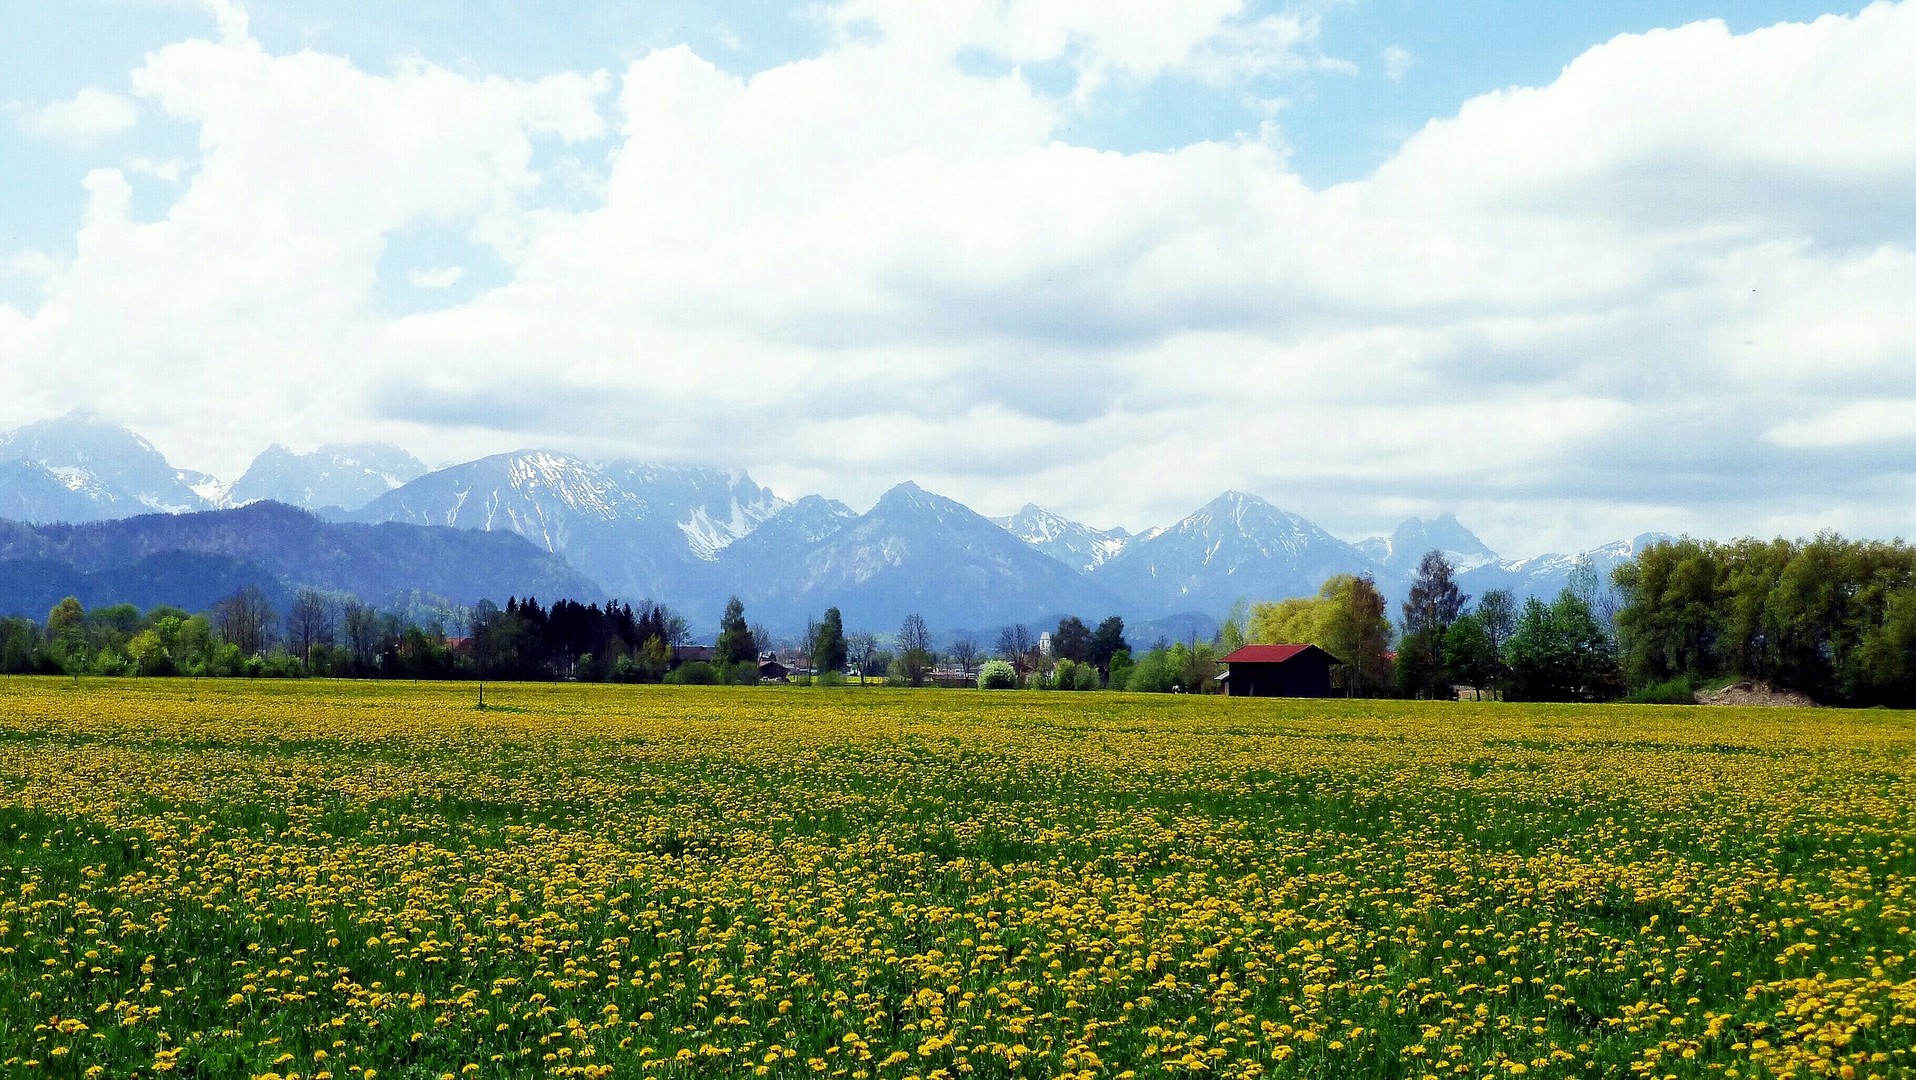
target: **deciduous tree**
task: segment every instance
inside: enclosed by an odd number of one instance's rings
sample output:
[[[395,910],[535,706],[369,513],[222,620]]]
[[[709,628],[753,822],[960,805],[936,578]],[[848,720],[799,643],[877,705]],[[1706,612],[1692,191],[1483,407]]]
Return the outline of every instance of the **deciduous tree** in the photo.
[[[959,665],[962,672],[969,677],[978,662],[979,650],[976,642],[968,636],[962,636],[955,640],[950,650],[950,658]]]
[[[876,635],[868,631],[859,631],[849,635],[847,641],[849,659],[858,669],[860,685],[864,684],[868,666],[878,650],[878,640]]]
[[[1021,676],[1031,669],[1034,644],[1029,628],[1022,624],[1013,624],[1002,629],[997,640],[996,651],[998,656],[1011,662]]]
[[[1052,654],[1056,659],[1083,662],[1089,658],[1092,642],[1091,632],[1084,622],[1076,616],[1069,616],[1060,620],[1052,639]]]
[[[1376,696],[1390,685],[1392,673],[1389,653],[1390,629],[1385,600],[1369,576],[1338,575],[1326,582],[1318,595],[1329,603],[1320,629],[1325,641],[1316,643],[1343,663],[1335,676],[1346,691],[1355,696]]]
[[[1468,598],[1455,584],[1453,567],[1440,551],[1432,550],[1422,557],[1402,606],[1403,634],[1398,646],[1396,672],[1399,690],[1408,696],[1449,697],[1446,681],[1446,665],[1443,651],[1447,632],[1460,616]]]
[[[256,586],[247,585],[215,604],[212,613],[212,623],[221,640],[235,647],[243,658],[261,655],[270,647],[274,615],[271,605],[263,591]]]
[[[932,650],[930,634],[924,619],[915,613],[906,616],[898,634],[898,663],[903,678],[910,686],[921,686],[936,660]]]
[[[293,598],[289,605],[286,621],[288,639],[295,654],[308,664],[312,662],[313,650],[320,645],[330,645],[333,638],[333,605],[323,594],[311,589],[301,589]]]

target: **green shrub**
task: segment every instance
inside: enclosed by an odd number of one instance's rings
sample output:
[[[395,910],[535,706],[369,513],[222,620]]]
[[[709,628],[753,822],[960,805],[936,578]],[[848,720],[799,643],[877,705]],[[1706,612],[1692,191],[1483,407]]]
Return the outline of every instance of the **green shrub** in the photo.
[[[847,679],[843,672],[838,670],[828,670],[813,679],[815,685],[826,687],[842,687],[847,685]]]
[[[1125,689],[1135,692],[1168,693],[1180,684],[1180,673],[1170,661],[1167,650],[1153,650],[1140,660],[1128,672]]]
[[[1077,689],[1076,679],[1077,663],[1069,659],[1060,659],[1054,667],[1051,675],[1048,680],[1049,688],[1068,691]]]
[[[978,688],[988,690],[1015,689],[1018,683],[1016,670],[1009,662],[999,659],[987,660],[980,668],[977,677]]]
[[[1070,691],[1083,691],[1100,689],[1099,673],[1094,665],[1065,659],[1059,661],[1049,682],[1049,688]]]
[[[1696,686],[1688,676],[1679,676],[1675,678],[1638,687],[1625,697],[1626,703],[1641,704],[1687,705],[1695,703]]]
[[[666,674],[664,682],[676,685],[715,685],[718,681],[718,675],[712,664],[704,661],[690,661]]]

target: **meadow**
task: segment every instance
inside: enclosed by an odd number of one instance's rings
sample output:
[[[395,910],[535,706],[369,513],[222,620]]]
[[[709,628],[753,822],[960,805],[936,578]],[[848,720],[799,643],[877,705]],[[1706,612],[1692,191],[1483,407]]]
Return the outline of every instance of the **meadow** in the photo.
[[[1908,713],[1279,701],[955,691],[494,686],[481,713],[469,687],[446,685],[0,679],[0,1075],[78,1077],[918,1077],[1406,1076],[1887,1077],[1915,1075],[1916,725]]]

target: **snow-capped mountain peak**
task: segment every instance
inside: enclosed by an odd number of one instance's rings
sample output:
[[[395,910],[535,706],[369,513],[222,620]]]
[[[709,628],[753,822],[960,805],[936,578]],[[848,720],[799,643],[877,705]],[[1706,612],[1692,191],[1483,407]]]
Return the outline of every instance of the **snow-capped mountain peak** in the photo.
[[[1096,570],[1093,576],[1121,595],[1134,596],[1154,606],[1146,609],[1155,615],[1191,611],[1222,612],[1238,599],[1262,600],[1312,594],[1331,575],[1358,571],[1372,564],[1360,551],[1298,515],[1282,510],[1258,496],[1229,490],[1170,527],[1134,538],[1123,551]]]
[[[746,535],[787,506],[786,502],[751,480],[747,473],[706,467],[617,461],[604,466],[606,477],[639,502],[643,513],[674,518],[690,551],[698,558],[710,562],[727,546]]]
[[[541,450],[526,450],[507,455],[505,462],[505,479],[513,491],[532,499],[553,499],[575,514],[610,521],[619,515],[620,504],[631,497],[608,478],[580,459]]]
[[[257,457],[245,474],[224,493],[224,501],[234,506],[269,500],[309,509],[330,507],[354,511],[381,495],[423,475],[428,470],[416,457],[393,445],[377,443],[326,445],[303,455],[274,444]]]
[[[376,498],[354,516],[359,520],[407,522],[515,532],[550,550],[562,554],[617,595],[678,603],[709,574],[719,553],[785,508],[785,502],[741,473],[709,468],[617,461],[601,466],[561,453],[535,449],[494,456],[432,472]]]
[[[957,502],[906,481],[885,492],[868,513],[845,519],[842,508],[825,500],[802,500],[800,506],[766,522],[767,540],[799,535],[799,526],[818,521],[824,535],[810,543],[770,545],[754,534],[726,552],[722,563],[754,581],[758,603],[776,619],[797,621],[828,606],[840,606],[848,621],[883,630],[897,625],[906,613],[918,613],[936,626],[982,628],[1022,619],[1053,620],[1072,612],[1088,616],[1115,610],[1115,602],[1073,570],[1034,550],[1000,526]]]
[[[217,505],[217,482],[204,475],[175,469],[150,442],[124,427],[105,421],[87,411],[76,411],[61,417],[28,425],[0,437],[0,461],[20,461],[36,465],[85,502],[73,504],[70,513],[84,513],[84,520],[100,520],[150,512],[182,512],[210,509]]]
[[[1017,514],[992,520],[1012,534],[1040,551],[1081,572],[1089,572],[1121,552],[1131,538],[1123,529],[1100,530],[1065,518],[1032,504],[1026,504]]]
[[[1187,543],[1202,543],[1206,560],[1241,558],[1253,552],[1267,556],[1278,553],[1297,554],[1315,546],[1341,549],[1350,547],[1301,516],[1282,510],[1262,498],[1237,491],[1227,491],[1156,538],[1161,543],[1171,537],[1183,537]]]
[[[1433,519],[1410,518],[1399,525],[1389,537],[1372,537],[1358,543],[1356,548],[1393,573],[1412,574],[1424,555],[1432,551],[1442,553],[1458,573],[1501,562],[1500,557],[1459,521],[1453,513],[1446,512]]]

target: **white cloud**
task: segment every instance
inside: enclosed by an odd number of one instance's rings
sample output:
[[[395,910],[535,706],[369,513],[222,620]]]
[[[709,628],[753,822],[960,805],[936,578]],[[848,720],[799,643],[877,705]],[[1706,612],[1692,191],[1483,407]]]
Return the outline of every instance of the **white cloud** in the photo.
[[[1386,78],[1392,82],[1402,82],[1415,64],[1415,56],[1408,50],[1399,45],[1393,44],[1382,50],[1381,57]]]
[[[139,111],[134,101],[95,87],[85,87],[72,98],[18,111],[21,129],[36,136],[82,148],[90,148],[131,130],[139,120]]]
[[[408,272],[407,277],[410,284],[417,288],[438,290],[451,288],[459,282],[464,274],[463,268],[456,266],[414,269]]]
[[[222,38],[231,41],[244,40],[249,34],[249,18],[244,6],[239,0],[196,0],[198,4],[214,17]]]
[[[829,10],[835,23],[848,32],[860,26],[876,26],[894,53],[945,62],[965,49],[981,49],[1017,65],[1067,61],[1076,69],[1077,81],[1072,97],[1082,103],[1116,77],[1145,81],[1169,72],[1185,73],[1218,85],[1281,72],[1293,72],[1316,66],[1347,67],[1316,53],[1320,19],[1303,11],[1249,18],[1244,0],[1190,0],[1176,4],[1132,0],[847,0]]]
[[[8,260],[7,266],[10,271],[20,276],[43,282],[52,278],[56,272],[58,265],[52,258],[43,252],[31,251],[24,251],[16,254]]]
[[[276,57],[241,33],[157,50],[131,81],[146,104],[199,129],[200,157],[162,221],[133,223],[124,175],[94,172],[76,256],[32,317],[0,315],[1,368],[66,372],[31,407],[87,402],[136,424],[195,465],[231,469],[267,442],[394,437],[439,460],[541,441],[744,466],[791,493],[814,486],[857,503],[907,475],[992,510],[1036,500],[1101,521],[1159,524],[1227,486],[1252,488],[1353,532],[1405,508],[1466,510],[1514,554],[1663,528],[1727,532],[1816,513],[1853,529],[1916,526],[1866,487],[1908,466],[1849,460],[1835,431],[1897,432],[1893,402],[1916,397],[1916,235],[1907,212],[1916,169],[1916,8],[1906,4],[1737,36],[1715,23],[1620,39],[1590,50],[1548,86],[1489,94],[1423,130],[1371,178],[1314,191],[1290,171],[1275,135],[1129,155],[1074,146],[1058,137],[1075,105],[1038,93],[1020,74],[965,76],[959,54],[982,47],[1019,64],[1069,62],[1089,81],[1181,71],[1228,82],[1319,61],[1310,25],[1248,21],[1235,1],[1183,5],[855,1],[834,10],[843,38],[819,56],[740,79],[680,47],[649,54],[620,73],[515,81],[415,64],[381,76],[319,52]],[[420,226],[463,231],[502,261],[511,280],[461,306],[392,320],[372,301],[379,260],[394,236]],[[541,146],[598,141],[600,200],[580,210],[550,207]]]
[[[1789,420],[1770,428],[1764,437],[1780,446],[1796,448],[1831,448],[1916,439],[1916,399],[1860,401],[1813,416]]]
[[[169,184],[179,184],[184,175],[187,167],[186,161],[180,158],[156,159],[144,156],[135,156],[127,160],[126,167],[129,171],[155,178]]]

